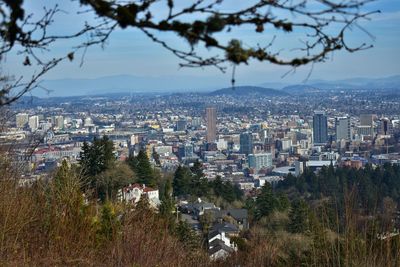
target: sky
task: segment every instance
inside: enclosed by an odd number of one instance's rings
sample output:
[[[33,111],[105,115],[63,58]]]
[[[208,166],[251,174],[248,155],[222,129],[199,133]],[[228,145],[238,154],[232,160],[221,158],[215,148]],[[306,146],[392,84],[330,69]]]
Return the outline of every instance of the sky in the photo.
[[[107,76],[120,75],[131,75],[150,78],[164,79],[167,85],[170,77],[186,81],[193,77],[209,80],[209,85],[206,81],[203,85],[211,87],[215,84],[229,84],[232,68],[229,64],[225,74],[212,67],[208,67],[203,69],[179,68],[179,60],[171,53],[150,40],[136,29],[118,29],[110,37],[105,47],[90,47],[86,53],[82,67],[79,58],[71,62],[64,62],[48,73],[44,78],[48,80],[61,79],[90,79]],[[348,37],[351,43],[358,44],[364,43],[372,44],[374,48],[355,53],[335,52],[327,62],[315,64],[312,68],[310,79],[320,79],[331,80],[358,77],[384,77],[400,74],[400,0],[378,0],[366,6],[364,10],[381,10],[380,14],[373,15],[370,21],[359,22],[374,38],[357,29],[349,33]],[[239,84],[259,84],[267,82],[298,83],[304,81],[310,72],[311,66],[300,67],[294,72],[285,75],[291,68],[278,66],[265,62],[251,61],[249,65],[240,65],[236,70],[236,79]],[[90,14],[75,14],[79,7],[78,1],[34,0],[26,1],[26,8],[36,15],[41,14],[43,6],[51,6],[58,3],[65,12],[60,13],[51,29],[53,33],[66,32],[75,32],[86,20],[93,21]],[[17,51],[12,51],[2,64],[2,71],[12,75],[29,77],[34,68],[23,66],[21,56],[17,55]],[[243,27],[233,33],[247,44],[268,43],[272,38],[274,33],[267,30],[262,34],[255,33],[254,28]],[[58,42],[48,51],[43,52],[43,57],[52,57],[67,54],[80,40]],[[290,47],[300,39],[304,33],[299,33],[279,35],[274,48],[289,51]],[[163,34],[163,38],[175,46],[180,47],[184,46],[184,41],[169,34]],[[239,3],[244,3],[248,1],[227,0],[224,9],[236,8]],[[201,52],[215,54],[219,51],[204,51],[200,47]],[[222,34],[220,38],[228,40],[230,36]],[[161,16],[164,12],[155,10]]]

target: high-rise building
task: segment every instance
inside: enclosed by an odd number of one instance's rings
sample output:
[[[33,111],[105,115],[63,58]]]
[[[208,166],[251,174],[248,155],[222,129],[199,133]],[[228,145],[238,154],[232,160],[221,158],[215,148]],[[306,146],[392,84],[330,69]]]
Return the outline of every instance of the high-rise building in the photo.
[[[36,131],[38,129],[39,125],[39,117],[37,116],[32,116],[30,117],[29,118],[29,123],[28,123],[31,130],[32,131]]]
[[[361,126],[357,126],[357,132],[359,135],[368,136],[373,136],[373,128],[371,126],[367,126],[359,125]]]
[[[272,166],[272,154],[270,153],[264,153],[262,154],[249,154],[248,159],[249,167],[252,168],[257,171],[264,168],[271,168]]]
[[[44,131],[47,131],[51,129],[52,127],[52,123],[48,122],[42,122],[39,124],[39,128]]]
[[[373,115],[371,114],[361,114],[360,117],[360,125],[363,126],[368,126],[373,127]]]
[[[323,111],[316,111],[314,112],[313,121],[313,138],[314,144],[326,144],[328,140],[328,134],[327,117]]]
[[[61,116],[55,116],[54,119],[54,123],[55,127],[57,127],[59,129],[63,129],[64,127],[64,117],[60,115]]]
[[[336,139],[338,141],[343,140],[350,141],[351,139],[351,135],[350,118],[348,117],[337,117],[335,121]]]
[[[91,118],[92,117],[86,117],[84,121],[84,126],[87,127],[94,126],[93,121]]]
[[[184,119],[179,119],[176,123],[176,131],[185,131],[187,127],[187,121]]]
[[[288,151],[292,145],[292,143],[293,143],[291,139],[285,138],[281,140],[282,144],[282,151]]]
[[[216,141],[216,108],[214,107],[207,107],[206,110],[207,129],[207,136],[206,140],[208,143],[212,143]]]
[[[184,158],[193,158],[194,154],[193,153],[193,145],[186,143],[188,144],[181,144],[178,149],[178,155],[181,159]]]
[[[201,118],[199,117],[194,117],[192,120],[192,124],[191,122],[192,127],[200,127],[201,125]]]
[[[131,134],[130,141],[130,145],[133,146],[139,143],[139,141],[138,136],[133,134],[132,136]]]
[[[19,113],[17,114],[16,115],[16,125],[18,128],[22,128],[29,122],[29,118],[28,114],[24,113]]]
[[[382,118],[379,123],[380,123],[379,126],[378,130],[379,134],[384,135],[391,135],[393,132],[393,125],[390,119],[386,118]]]
[[[252,134],[247,132],[240,134],[240,153],[248,155],[253,153],[253,141]]]

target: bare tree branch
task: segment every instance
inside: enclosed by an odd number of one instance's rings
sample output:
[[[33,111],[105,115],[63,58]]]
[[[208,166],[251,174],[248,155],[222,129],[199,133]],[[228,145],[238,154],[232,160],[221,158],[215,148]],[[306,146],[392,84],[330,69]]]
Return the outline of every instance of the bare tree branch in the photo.
[[[227,63],[237,65],[242,63],[247,64],[253,59],[279,65],[297,67],[311,63],[324,62],[334,51],[344,50],[350,53],[373,47],[369,44],[363,43],[353,46],[347,42],[347,36],[353,27],[365,32],[368,37],[374,37],[358,24],[360,20],[368,20],[376,11],[363,11],[365,6],[374,0],[256,0],[240,4],[236,9],[225,8],[229,0],[197,0],[185,1],[185,7],[173,0],[137,0],[133,1],[111,0],[78,0],[84,11],[79,11],[77,15],[91,14],[96,18],[92,24],[87,23],[79,31],[69,34],[49,34],[49,28],[56,18],[56,15],[63,12],[58,6],[43,8],[43,16],[35,21],[32,14],[26,15],[22,0],[0,0],[0,7],[0,60],[15,47],[19,48],[20,55],[24,56],[24,65],[36,65],[41,67],[40,71],[31,78],[31,82],[22,83],[20,79],[13,83],[3,83],[4,88],[0,90],[0,105],[9,104],[28,91],[37,86],[38,79],[61,61],[67,59],[72,60],[76,52],[83,50],[83,57],[88,47],[95,45],[103,46],[115,29],[131,27],[139,29],[151,40],[159,44],[181,60],[180,67],[202,67],[213,66],[222,71],[226,70]],[[38,52],[47,51],[50,45],[58,41],[68,39],[77,39],[85,35],[87,40],[74,47],[63,57],[47,60]],[[233,34],[232,30],[249,25],[254,27],[254,31],[262,36],[266,32],[274,33],[274,40],[261,44],[243,46],[245,41],[242,36]],[[276,47],[274,42],[279,36],[298,32],[303,36],[298,44],[294,44],[291,49],[285,50],[294,53],[284,54],[282,47]],[[168,43],[161,38],[161,33],[169,32],[186,41],[188,49],[182,49],[180,45]],[[199,45],[213,51],[211,56],[200,52]],[[227,40],[216,35],[220,33],[234,35]],[[20,89],[19,93],[9,96],[16,87]]]

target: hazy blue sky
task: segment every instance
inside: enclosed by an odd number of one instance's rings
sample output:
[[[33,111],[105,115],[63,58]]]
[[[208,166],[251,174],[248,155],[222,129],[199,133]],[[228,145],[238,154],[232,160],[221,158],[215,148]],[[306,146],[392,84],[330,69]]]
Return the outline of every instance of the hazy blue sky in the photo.
[[[178,65],[179,61],[167,51],[151,41],[139,31],[130,29],[131,30],[118,30],[113,33],[105,48],[91,47],[86,54],[84,66],[79,67],[79,60],[63,63],[47,75],[45,79],[82,78],[94,78],[104,76],[124,74],[149,77],[165,77],[167,82],[169,76],[179,77],[194,76],[210,77],[210,87],[215,80],[229,83],[230,73],[222,74],[214,68],[196,69],[179,69]],[[370,10],[380,9],[383,13],[373,16],[371,21],[361,23],[376,39],[372,39],[359,30],[355,30],[348,39],[355,43],[372,43],[375,48],[352,54],[341,52],[336,53],[331,60],[325,63],[315,65],[311,79],[326,79],[330,80],[354,77],[380,77],[400,74],[400,0],[378,0],[366,7]],[[250,66],[240,66],[237,70],[237,81],[242,84],[254,84],[266,82],[301,82],[307,75],[311,66],[302,67],[292,74],[282,79],[281,76],[288,71],[288,67],[280,67],[267,63],[251,62]],[[73,32],[86,20],[91,18],[84,15],[77,16],[73,15],[78,7],[78,2],[43,0],[26,1],[29,9],[39,15],[44,2],[48,5],[59,2],[61,6],[69,14],[61,14],[51,31],[57,32]],[[21,58],[13,54],[8,56],[2,70],[17,75],[27,75],[32,70],[22,66]],[[253,28],[249,29],[244,28],[237,32],[240,36],[250,43],[261,41],[266,42],[272,38],[272,34],[265,33],[262,35],[255,33]],[[57,43],[50,52],[44,52],[44,56],[51,56],[65,54],[78,40]],[[276,41],[277,48],[284,47],[301,38],[301,34],[286,34]],[[165,35],[165,39],[180,46],[182,42],[170,35]],[[239,0],[228,0],[228,5],[236,6]]]

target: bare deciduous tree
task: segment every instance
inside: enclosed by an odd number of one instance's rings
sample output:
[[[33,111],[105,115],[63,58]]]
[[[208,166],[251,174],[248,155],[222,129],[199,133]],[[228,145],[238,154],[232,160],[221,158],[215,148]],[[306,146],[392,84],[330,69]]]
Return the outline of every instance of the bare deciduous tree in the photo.
[[[263,0],[241,1],[233,9],[234,1],[224,0],[192,0],[188,1],[168,0],[82,0],[78,1],[82,9],[78,14],[89,14],[95,18],[76,33],[51,35],[48,30],[61,11],[58,6],[43,8],[44,15],[35,22],[33,14],[24,8],[23,0],[0,0],[0,27],[1,42],[0,49],[0,60],[14,48],[18,49],[24,65],[37,65],[40,69],[26,83],[19,78],[11,79],[5,75],[0,81],[0,105],[9,104],[33,88],[37,87],[39,79],[62,60],[73,60],[75,53],[80,50],[86,51],[87,47],[98,44],[103,45],[115,28],[137,28],[152,40],[171,52],[181,60],[180,67],[198,67],[213,66],[225,72],[226,63],[246,64],[253,59],[274,64],[296,67],[312,63],[325,61],[332,52],[339,50],[354,52],[372,47],[364,42],[354,46],[348,44],[348,31],[355,27],[365,31],[359,24],[360,19],[369,19],[370,15],[379,11],[364,11],[363,7],[374,0]],[[38,51],[47,51],[50,45],[64,39],[79,38],[86,35],[87,40],[72,48],[62,57],[45,60]],[[232,33],[239,27],[250,27],[262,36],[267,31],[273,33],[275,37],[265,43],[250,45],[240,35]],[[301,34],[302,38],[288,50],[295,53],[284,54],[274,42],[277,35],[294,33]],[[173,33],[187,42],[187,49],[183,49],[175,43],[169,43],[162,39],[162,33]],[[227,39],[221,37],[221,33],[234,35]],[[199,52],[203,47],[207,48],[208,52]]]

